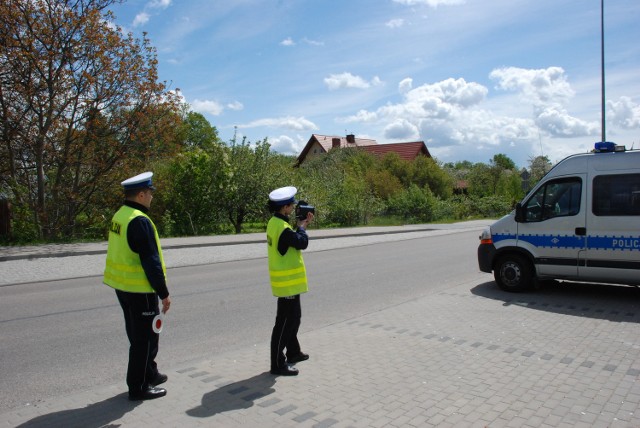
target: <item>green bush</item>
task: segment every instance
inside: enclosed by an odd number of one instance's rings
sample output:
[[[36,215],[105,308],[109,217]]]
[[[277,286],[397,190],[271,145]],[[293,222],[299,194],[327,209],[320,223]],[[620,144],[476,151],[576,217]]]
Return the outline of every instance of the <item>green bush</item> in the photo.
[[[490,196],[485,197],[463,196],[457,196],[451,199],[454,207],[454,219],[459,220],[465,220],[475,218],[493,218],[500,217],[508,213],[512,210],[511,202],[506,197]]]
[[[434,216],[434,207],[436,203],[436,199],[427,186],[422,188],[412,184],[409,188],[390,197],[388,201],[387,213],[401,217],[410,222],[428,222],[433,220]]]
[[[435,203],[433,207],[433,221],[457,220],[456,215],[456,210],[457,206],[454,200],[450,199],[444,200],[440,199],[436,199]]]

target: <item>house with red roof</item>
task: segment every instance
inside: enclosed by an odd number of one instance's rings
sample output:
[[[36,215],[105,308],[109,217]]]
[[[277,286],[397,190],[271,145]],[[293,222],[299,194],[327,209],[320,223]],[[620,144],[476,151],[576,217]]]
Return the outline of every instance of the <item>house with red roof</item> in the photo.
[[[376,156],[381,157],[388,153],[393,152],[398,154],[401,159],[408,161],[412,161],[420,155],[432,158],[424,142],[422,141],[397,143],[379,144],[373,139],[356,138],[353,134],[346,135],[346,137],[313,134],[300,154],[297,159],[296,165],[300,165],[307,159],[327,153],[332,149],[349,148],[349,147],[362,149]]]

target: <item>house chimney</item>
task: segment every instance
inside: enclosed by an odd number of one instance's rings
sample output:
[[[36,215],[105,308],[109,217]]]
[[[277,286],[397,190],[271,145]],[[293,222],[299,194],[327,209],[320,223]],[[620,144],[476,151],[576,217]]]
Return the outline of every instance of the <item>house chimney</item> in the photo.
[[[353,134],[349,134],[345,136],[348,144],[355,144],[355,135]]]
[[[332,148],[339,148],[340,146],[340,140],[342,139],[338,138],[334,137],[333,139],[332,137]]]

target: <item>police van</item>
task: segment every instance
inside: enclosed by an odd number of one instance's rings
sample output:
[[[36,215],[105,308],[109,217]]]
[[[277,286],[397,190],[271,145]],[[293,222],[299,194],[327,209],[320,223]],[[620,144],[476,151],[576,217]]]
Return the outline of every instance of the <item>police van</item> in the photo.
[[[591,153],[572,155],[556,164],[516,207],[514,211],[494,223],[481,233],[478,251],[478,261],[481,272],[494,273],[495,281],[501,289],[509,291],[523,291],[537,284],[538,280],[551,279],[633,285],[640,285],[640,150],[627,150],[622,146],[607,142],[597,144]]]

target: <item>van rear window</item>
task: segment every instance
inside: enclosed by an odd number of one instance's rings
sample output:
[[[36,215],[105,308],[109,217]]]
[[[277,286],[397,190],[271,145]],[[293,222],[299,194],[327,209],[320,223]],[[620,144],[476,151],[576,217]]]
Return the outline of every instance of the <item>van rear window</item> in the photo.
[[[618,174],[616,175],[601,175],[594,178],[593,185],[593,203],[592,210],[594,215],[599,216],[636,216],[640,215],[640,174]]]

